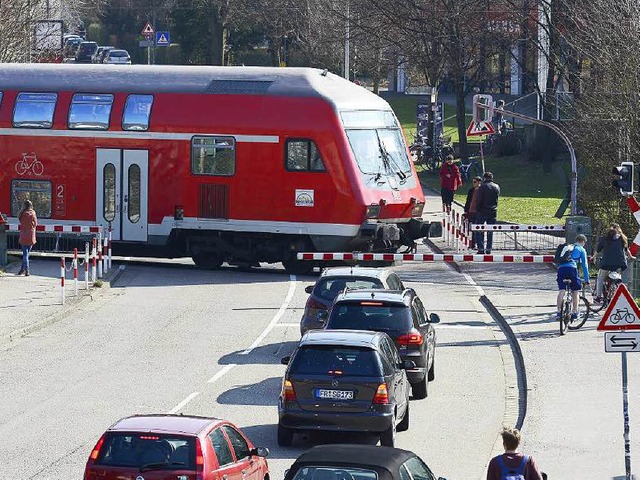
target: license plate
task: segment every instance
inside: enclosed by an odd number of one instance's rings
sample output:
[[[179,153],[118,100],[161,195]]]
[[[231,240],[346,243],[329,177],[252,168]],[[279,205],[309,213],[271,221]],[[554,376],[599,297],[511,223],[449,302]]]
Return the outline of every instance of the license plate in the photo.
[[[354,391],[333,390],[321,389],[316,390],[316,397],[322,399],[345,400],[352,400],[354,397]]]

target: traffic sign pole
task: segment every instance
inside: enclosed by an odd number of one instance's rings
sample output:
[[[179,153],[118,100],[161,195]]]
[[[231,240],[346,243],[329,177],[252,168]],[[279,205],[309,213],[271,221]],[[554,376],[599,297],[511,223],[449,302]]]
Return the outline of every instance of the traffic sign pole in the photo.
[[[628,398],[628,384],[627,361],[626,352],[621,352],[622,362],[622,382],[623,404],[624,429],[625,455],[625,469],[626,473],[625,480],[632,480],[631,471],[631,461],[630,444],[629,423]]]

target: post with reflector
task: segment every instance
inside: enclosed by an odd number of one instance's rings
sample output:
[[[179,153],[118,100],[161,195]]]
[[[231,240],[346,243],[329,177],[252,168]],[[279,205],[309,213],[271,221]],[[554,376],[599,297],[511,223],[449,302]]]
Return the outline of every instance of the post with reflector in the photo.
[[[634,162],[623,162],[618,166],[613,168],[611,173],[619,178],[613,180],[612,184],[614,187],[619,189],[621,195],[630,196],[634,193]]]

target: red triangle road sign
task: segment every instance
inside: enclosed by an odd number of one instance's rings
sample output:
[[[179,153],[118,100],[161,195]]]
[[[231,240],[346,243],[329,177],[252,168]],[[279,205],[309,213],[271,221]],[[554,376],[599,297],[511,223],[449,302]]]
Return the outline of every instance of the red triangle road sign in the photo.
[[[487,121],[481,121],[476,124],[472,119],[467,130],[466,135],[469,136],[476,136],[491,135],[496,133],[491,123]]]
[[[154,29],[150,23],[148,22],[147,22],[144,27],[141,33],[144,34],[152,34],[154,33]]]
[[[640,329],[640,309],[635,302],[625,284],[620,284],[605,312],[596,330],[631,330]]]

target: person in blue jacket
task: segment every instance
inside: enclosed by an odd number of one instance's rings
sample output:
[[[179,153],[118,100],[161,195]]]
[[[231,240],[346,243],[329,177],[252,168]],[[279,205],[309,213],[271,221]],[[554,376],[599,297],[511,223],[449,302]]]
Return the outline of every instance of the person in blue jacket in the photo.
[[[575,239],[575,243],[566,247],[571,249],[571,252],[569,261],[558,264],[557,273],[557,282],[559,290],[557,298],[557,318],[559,319],[561,315],[561,310],[565,288],[564,279],[571,279],[572,301],[572,309],[571,320],[577,319],[578,313],[579,292],[582,288],[582,284],[579,278],[577,262],[581,263],[583,273],[584,283],[589,286],[589,272],[586,252],[584,248],[587,240],[584,234],[578,234]]]

